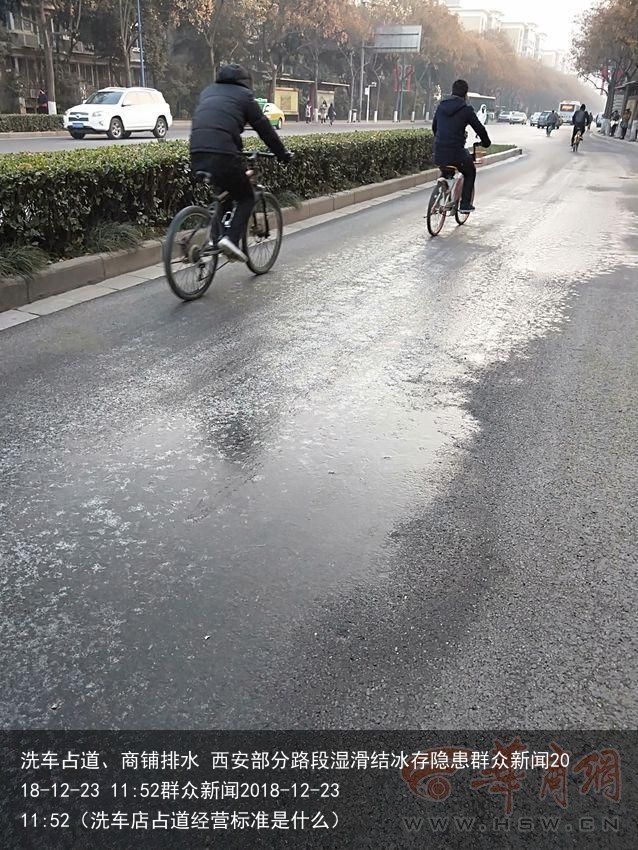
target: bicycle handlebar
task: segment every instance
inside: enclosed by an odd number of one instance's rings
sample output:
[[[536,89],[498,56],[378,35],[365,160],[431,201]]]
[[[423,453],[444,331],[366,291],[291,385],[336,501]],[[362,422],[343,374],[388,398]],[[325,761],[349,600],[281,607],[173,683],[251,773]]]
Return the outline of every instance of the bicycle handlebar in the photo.
[[[269,159],[276,158],[276,154],[269,151],[256,150],[258,151],[244,151],[243,154],[246,158],[255,162],[260,158]],[[294,156],[294,153],[290,152],[292,156]]]

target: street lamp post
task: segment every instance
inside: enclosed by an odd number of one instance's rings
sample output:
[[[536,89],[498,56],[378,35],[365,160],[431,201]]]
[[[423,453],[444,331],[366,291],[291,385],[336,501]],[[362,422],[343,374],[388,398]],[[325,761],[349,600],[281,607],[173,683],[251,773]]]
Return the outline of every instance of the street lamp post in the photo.
[[[146,87],[144,54],[143,41],[142,16],[141,13],[141,0],[137,0],[138,36],[138,44],[140,52],[141,87]]]

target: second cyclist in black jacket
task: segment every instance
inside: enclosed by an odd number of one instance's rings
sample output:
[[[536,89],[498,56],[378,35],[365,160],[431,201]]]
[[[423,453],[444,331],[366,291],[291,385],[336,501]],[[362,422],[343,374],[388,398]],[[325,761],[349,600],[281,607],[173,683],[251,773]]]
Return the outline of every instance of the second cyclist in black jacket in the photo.
[[[241,136],[246,126],[250,125],[281,162],[289,162],[293,154],[288,152],[254,97],[251,77],[248,71],[240,65],[232,64],[221,68],[215,82],[203,91],[193,118],[190,140],[191,166],[194,173],[198,171],[211,173],[214,186],[227,191],[237,206],[229,229],[219,242],[224,253],[235,259],[245,261],[246,257],[240,246],[254,203],[254,195],[251,183],[246,173],[246,163],[242,155],[243,145]]]
[[[472,204],[473,193],[476,177],[476,167],[471,156],[465,147],[466,139],[466,129],[469,125],[478,135],[483,147],[487,148],[491,147],[491,141],[484,126],[479,120],[472,106],[467,103],[468,83],[463,80],[456,80],[453,85],[451,96],[444,98],[439,105],[434,116],[432,127],[434,135],[434,163],[441,167],[454,166],[464,175],[464,181],[460,209],[463,214],[475,210]]]

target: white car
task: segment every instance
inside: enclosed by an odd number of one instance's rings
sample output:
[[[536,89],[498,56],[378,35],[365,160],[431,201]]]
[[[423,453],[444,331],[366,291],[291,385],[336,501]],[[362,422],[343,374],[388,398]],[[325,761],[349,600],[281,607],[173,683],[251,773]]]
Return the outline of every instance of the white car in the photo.
[[[173,122],[170,106],[158,90],[147,88],[121,88],[114,87],[102,89],[93,93],[84,103],[67,110],[63,117],[64,127],[74,139],[82,139],[88,134],[105,134],[109,139],[118,140],[130,138],[132,132],[152,132],[159,140],[164,139]]]
[[[521,124],[526,125],[528,120],[526,113],[519,111],[514,111],[510,113],[509,122],[511,124]]]
[[[535,112],[531,115],[530,120],[530,126],[535,127],[538,125],[538,120],[540,117],[542,113],[540,112]]]
[[[508,110],[504,110],[499,113],[498,120],[498,122],[502,123],[509,122],[512,113]]]

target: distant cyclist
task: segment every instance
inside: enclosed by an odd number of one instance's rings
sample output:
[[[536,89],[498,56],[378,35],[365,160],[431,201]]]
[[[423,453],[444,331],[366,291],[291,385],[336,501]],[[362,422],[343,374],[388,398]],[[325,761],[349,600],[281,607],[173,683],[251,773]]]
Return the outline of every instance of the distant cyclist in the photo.
[[[476,175],[476,166],[471,156],[465,147],[466,139],[466,127],[471,126],[478,136],[484,148],[491,147],[491,141],[484,126],[480,121],[471,105],[467,104],[468,83],[460,79],[454,82],[451,95],[444,98],[439,105],[434,116],[432,127],[434,135],[434,163],[440,167],[455,166],[464,177],[464,182],[459,212],[466,214],[475,210],[472,201]]]
[[[550,136],[552,131],[558,128],[560,123],[560,119],[558,115],[553,109],[547,118],[546,125],[546,130],[547,136]]]
[[[574,114],[572,118],[573,131],[570,146],[573,146],[577,133],[580,132],[582,138],[585,134],[585,130],[589,126],[590,120],[585,104],[582,104],[578,110]]]
[[[248,71],[240,65],[232,64],[221,67],[215,83],[203,90],[193,118],[190,140],[191,166],[194,173],[199,171],[211,173],[214,186],[226,191],[237,204],[228,233],[219,240],[219,247],[231,258],[243,261],[247,259],[240,246],[254,203],[254,195],[251,183],[246,173],[246,164],[242,157],[242,143],[241,134],[246,126],[250,125],[281,162],[289,162],[293,154],[288,152],[254,97],[251,77]]]

